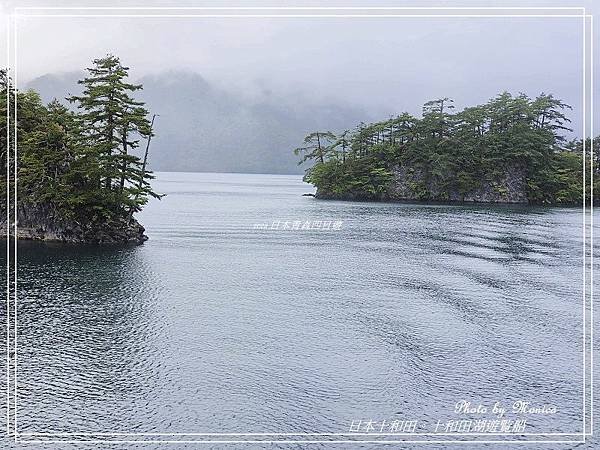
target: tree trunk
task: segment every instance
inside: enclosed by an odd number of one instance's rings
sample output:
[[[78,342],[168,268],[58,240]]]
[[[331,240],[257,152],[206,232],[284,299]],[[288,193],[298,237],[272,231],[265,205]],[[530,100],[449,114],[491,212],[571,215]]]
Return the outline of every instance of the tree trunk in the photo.
[[[143,182],[146,171],[147,161],[152,134],[153,126],[155,119],[157,115],[153,114],[150,126],[150,131],[148,136],[147,143],[145,150],[144,157],[141,170],[141,175],[138,186],[138,189],[141,189],[143,185]],[[129,221],[131,222],[133,215],[135,206],[132,206],[129,216]],[[137,200],[139,194],[136,194],[135,200]]]
[[[317,132],[316,134],[318,146],[318,150],[320,161],[323,165],[324,162],[324,158],[323,153],[321,146],[319,133]]]
[[[122,152],[121,173],[119,189],[119,194],[122,195],[124,188],[125,181],[127,168],[127,162],[126,157],[128,154],[127,131],[128,132],[127,126],[125,126],[123,131],[122,140]]]
[[[109,172],[113,171],[112,170],[112,149],[114,134],[114,117],[112,113],[109,113],[107,118],[108,132],[108,151],[107,156],[109,168]],[[109,175],[105,182],[106,189],[110,190],[112,187],[112,179]],[[114,98],[112,89],[108,95],[108,104],[111,105]],[[109,76],[112,75],[112,71],[110,68],[108,71]]]

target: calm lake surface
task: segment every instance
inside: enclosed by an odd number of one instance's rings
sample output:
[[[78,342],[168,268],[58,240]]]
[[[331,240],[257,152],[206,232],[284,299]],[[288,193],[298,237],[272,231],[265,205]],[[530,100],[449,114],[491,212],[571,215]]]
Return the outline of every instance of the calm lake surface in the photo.
[[[527,416],[527,432],[582,433],[582,209],[394,204],[321,201],[301,194],[314,191],[297,176],[222,174],[159,173],[155,189],[168,195],[161,202],[153,201],[139,217],[150,238],[142,247],[106,248],[23,243],[19,245],[18,427],[21,432],[256,433],[347,433],[353,421],[419,420],[417,432],[433,432],[438,421],[457,419],[453,405],[462,399],[491,406],[498,401],[508,407],[520,399],[557,408],[556,414]],[[313,230],[301,229],[308,220]]]

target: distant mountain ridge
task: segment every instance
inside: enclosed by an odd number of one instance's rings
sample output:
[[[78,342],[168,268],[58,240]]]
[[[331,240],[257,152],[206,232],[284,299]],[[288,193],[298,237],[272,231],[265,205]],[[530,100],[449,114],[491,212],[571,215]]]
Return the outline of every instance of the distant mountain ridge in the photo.
[[[171,71],[153,75],[148,75],[133,81],[143,84],[144,88],[138,97],[144,101],[151,113],[160,114],[156,121],[156,136],[152,142],[150,152],[150,167],[156,171],[236,172],[259,173],[297,174],[303,172],[291,150],[299,145],[308,132],[323,127],[336,131],[345,129],[348,125],[371,119],[359,108],[329,104],[325,102],[318,104],[311,103],[302,98],[267,95],[252,100],[240,97],[234,93],[218,88],[195,72]],[[84,72],[67,72],[41,76],[27,83],[25,88],[35,89],[46,103],[56,97],[60,100],[71,94],[78,94],[81,90],[76,81],[84,77]]]

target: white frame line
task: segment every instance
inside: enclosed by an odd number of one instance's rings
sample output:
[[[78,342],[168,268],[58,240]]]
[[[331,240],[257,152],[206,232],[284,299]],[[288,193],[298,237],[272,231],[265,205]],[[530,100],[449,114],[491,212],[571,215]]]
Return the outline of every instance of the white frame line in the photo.
[[[402,443],[534,443],[584,443],[593,432],[592,423],[590,433],[585,429],[586,419],[586,343],[586,308],[585,295],[586,233],[585,188],[586,90],[586,19],[590,17],[592,34],[590,47],[593,48],[593,16],[585,14],[585,7],[421,7],[113,7],[18,7],[13,10],[139,10],[229,10],[418,10],[582,10],[582,15],[560,14],[448,14],[444,15],[430,14],[332,14],[302,14],[298,15],[280,14],[257,15],[253,14],[197,14],[189,15],[171,14],[167,15],[145,14],[12,14],[14,23],[14,74],[15,84],[14,131],[15,135],[14,164],[15,178],[14,201],[14,251],[15,255],[14,264],[14,337],[14,357],[15,361],[14,374],[14,426],[15,442],[44,443],[58,442],[63,443],[227,443]],[[506,433],[238,433],[61,433],[18,433],[17,428],[17,223],[16,219],[17,185],[17,67],[17,17],[91,17],[172,18],[202,17],[211,18],[290,18],[321,17],[330,18],[431,17],[483,17],[487,18],[504,17],[543,18],[552,17],[583,17],[583,158],[584,162],[583,179],[584,190],[583,207],[583,248],[584,252],[583,277],[584,281],[583,298],[584,309],[583,338],[584,343],[583,362],[583,407],[583,433],[524,433],[520,434]],[[563,440],[555,441],[543,440],[487,440],[442,440],[436,441],[418,440],[412,441],[406,440],[398,441],[378,440],[374,441],[348,440],[337,441],[329,440],[317,441],[303,440],[295,441],[283,440],[267,441],[263,440],[251,441],[242,440],[226,441],[214,441],[120,440],[18,440],[19,436],[42,436],[40,435],[57,436],[98,436],[102,435],[121,436],[147,436],[202,435],[206,436],[231,435],[301,436],[306,435],[329,436],[361,435],[378,436],[392,436],[401,435],[420,436],[443,435],[497,435],[520,436],[530,435],[539,436],[554,435],[577,436],[582,435],[583,441]],[[9,429],[10,396],[7,394],[7,426]],[[590,77],[593,81],[593,64],[590,64]],[[593,385],[593,366],[591,372],[591,392]],[[591,342],[591,359],[593,354],[593,333]],[[590,270],[590,278],[592,280],[593,264]],[[590,294],[592,301],[590,316],[593,310],[593,299]],[[593,197],[590,204],[593,213]],[[591,159],[591,169],[593,172],[593,159]],[[590,261],[594,262],[591,250]],[[593,135],[591,139],[593,157]],[[589,103],[593,109],[593,99]],[[589,332],[593,332],[593,322]],[[10,254],[7,244],[7,256]],[[7,361],[10,353],[7,349]],[[7,366],[7,378],[10,371]],[[7,393],[10,388],[7,382]],[[10,50],[10,42],[6,45]],[[7,279],[7,287],[11,286]],[[593,250],[593,241],[590,246]],[[10,36],[10,30],[6,33]]]
[[[18,135],[17,119],[18,103],[18,76],[17,65],[18,61],[17,52],[17,17],[14,17],[14,53],[13,57],[14,65],[14,132],[14,197],[14,239],[14,265],[13,274],[14,280],[13,284],[14,290],[14,344],[14,417],[13,421],[14,425],[15,443],[18,439],[17,424],[17,360],[17,330],[18,326],[17,317],[17,260],[18,262],[17,253],[17,199],[18,182],[17,169],[17,157]]]
[[[448,7],[426,6],[421,7],[409,6],[288,6],[275,6],[237,7],[233,6],[209,7],[197,7],[193,6],[183,7],[146,7],[142,6],[122,7],[117,6],[111,7],[96,6],[84,7],[65,7],[43,6],[24,6],[14,8],[15,11],[22,10],[238,10],[242,11],[249,10],[363,10],[367,11],[372,10],[545,10],[575,10],[585,12],[585,7],[495,7]]]
[[[585,101],[587,93],[586,86],[587,73],[586,68],[586,58],[587,56],[586,47],[587,30],[585,14],[582,18],[582,30],[583,38],[582,55],[583,59],[582,82],[582,108],[583,112],[582,129],[582,175],[583,179],[582,188],[582,212],[583,216],[582,231],[583,261],[582,270],[583,274],[582,305],[583,326],[582,339],[582,363],[583,373],[582,416],[583,428],[582,426],[584,437],[586,432],[586,417],[587,413],[586,406],[586,390],[587,386],[586,353],[587,348],[586,325],[586,311],[587,307],[586,300],[586,222],[586,152],[585,148],[586,134],[586,103]]]
[[[444,15],[428,14],[412,14],[408,15],[396,14],[376,14],[367,16],[359,14],[273,14],[266,15],[254,14],[235,15],[237,14],[195,14],[191,15],[173,14],[164,15],[154,14],[54,14],[50,15],[42,14],[15,14],[15,16],[22,17],[48,17],[69,18],[73,17],[96,18],[116,17],[121,18],[395,18],[406,17],[429,18],[468,18],[472,17],[479,18],[546,18],[550,17],[555,18],[579,18],[586,17],[578,14],[559,14],[545,15],[541,14],[531,15],[524,14],[516,15],[461,14]]]
[[[6,281],[6,362],[6,399],[7,403],[6,414],[6,423],[7,435],[10,434],[10,343],[10,331],[11,327],[10,316],[10,247],[11,243],[10,236],[10,186],[11,188],[10,178],[10,93],[7,85],[7,95],[6,104],[7,116],[6,135],[7,145],[6,168],[6,177],[7,181],[6,190]],[[10,15],[6,20],[7,34],[6,39],[7,61],[7,78],[11,75],[9,70],[10,66]]]
[[[594,16],[590,15],[590,93],[590,190],[590,382],[590,435],[594,435],[594,165],[595,161],[594,156]]]
[[[252,432],[248,433],[234,432],[223,433],[219,432],[213,433],[178,432],[170,433],[136,432],[135,433],[119,432],[109,433],[111,432],[25,432],[18,435],[21,436],[300,436],[298,435],[307,436],[501,436],[581,436],[582,432],[568,433],[559,432],[539,433],[528,433],[496,432],[492,433],[482,432],[432,432],[418,433],[400,432],[394,433],[372,432],[367,433],[363,432],[306,433],[300,432],[296,433],[288,432],[283,433],[279,432],[272,433],[264,432]]]
[[[437,444],[442,443],[469,444],[482,443],[486,444],[491,443],[511,443],[515,444],[532,443],[585,443],[585,440],[532,440],[528,441],[506,440],[205,440],[201,441],[195,440],[19,440],[18,443],[37,443],[42,444],[65,443],[77,443],[81,444],[100,443],[113,443],[128,444],[132,443],[145,444],[178,444],[182,443],[189,444],[241,444],[254,443],[273,444],[282,443],[289,444],[312,443],[344,443],[359,444],[363,443],[376,444],[392,444],[415,443],[428,444],[433,443]]]

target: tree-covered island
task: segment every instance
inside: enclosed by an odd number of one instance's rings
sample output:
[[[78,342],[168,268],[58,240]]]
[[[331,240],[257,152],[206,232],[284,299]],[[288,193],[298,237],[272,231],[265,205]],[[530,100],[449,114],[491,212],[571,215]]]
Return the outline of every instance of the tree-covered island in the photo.
[[[128,70],[115,55],[94,60],[85,78],[79,82],[83,87],[81,95],[67,98],[70,108],[55,99],[45,106],[36,91],[16,91],[5,70],[0,73],[0,157],[4,170],[0,177],[0,194],[5,200],[8,188],[12,202],[16,177],[17,199],[17,238],[70,242],[101,243],[125,242],[140,243],[147,239],[143,227],[133,217],[147,202],[149,197],[161,197],[152,190],[149,183],[154,177],[147,167],[148,148],[153,132],[149,114],[143,103],[135,100],[133,95],[143,87],[128,82]],[[13,232],[15,204],[11,204],[10,225],[7,219],[6,203],[2,200],[0,210],[0,221]],[[141,158],[131,152],[142,144],[146,154]],[[17,142],[17,161],[13,160]],[[7,107],[10,116],[7,122]]]
[[[583,198],[583,161],[582,142],[575,140],[567,142],[562,133],[570,130],[565,113],[570,107],[551,95],[541,94],[534,100],[523,94],[516,96],[504,92],[483,105],[469,107],[454,113],[453,101],[447,98],[426,102],[421,119],[405,113],[381,122],[365,124],[337,135],[331,132],[314,132],[307,135],[302,146],[293,151],[302,157],[300,164],[313,161],[303,179],[317,187],[316,198],[348,200],[469,202],[580,205]],[[589,157],[590,139],[586,142],[586,153]],[[594,165],[594,175],[598,173],[597,158]],[[595,156],[599,155],[595,138]],[[585,171],[589,181],[590,166]]]

